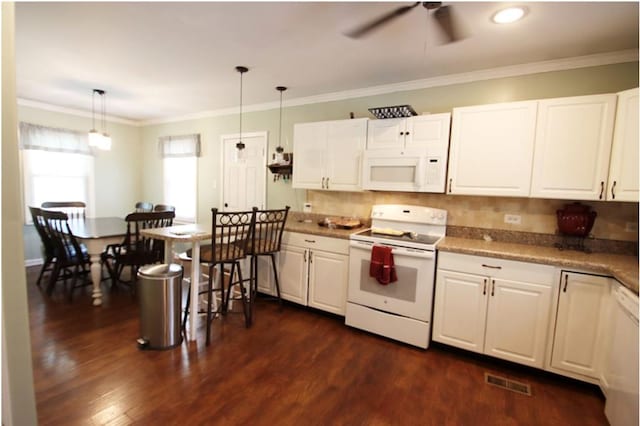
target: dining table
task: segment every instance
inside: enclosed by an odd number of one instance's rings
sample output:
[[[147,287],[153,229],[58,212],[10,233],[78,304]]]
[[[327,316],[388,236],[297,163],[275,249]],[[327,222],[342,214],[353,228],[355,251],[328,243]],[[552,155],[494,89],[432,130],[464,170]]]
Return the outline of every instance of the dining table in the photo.
[[[153,228],[145,229],[140,231],[141,235],[148,237],[165,241],[165,264],[171,264],[174,258],[173,247],[173,243],[190,243],[192,247],[191,273],[190,299],[195,307],[197,302],[200,276],[200,243],[206,240],[210,240],[212,236],[211,224],[186,224],[160,228]],[[198,316],[193,314],[194,309],[191,309],[188,318],[188,328],[187,339],[192,341],[196,339],[196,332]]]
[[[90,256],[91,264],[91,276],[93,285],[92,298],[92,302],[94,306],[102,306],[102,293],[100,284],[102,276],[100,257],[105,248],[109,244],[120,243],[126,234],[127,228],[125,220],[119,217],[103,217],[89,218],[81,217],[68,220],[69,228],[77,240],[85,245]]]

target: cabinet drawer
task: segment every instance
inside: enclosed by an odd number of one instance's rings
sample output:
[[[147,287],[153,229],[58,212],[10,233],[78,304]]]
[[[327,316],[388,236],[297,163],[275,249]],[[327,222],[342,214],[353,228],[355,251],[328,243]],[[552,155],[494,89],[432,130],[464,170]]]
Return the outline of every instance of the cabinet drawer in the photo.
[[[327,237],[315,235],[292,232],[284,232],[282,243],[284,244],[318,250],[321,250],[334,253],[348,255],[349,249],[349,240],[345,239]]]
[[[528,282],[548,285],[552,287],[554,278],[555,268],[551,266],[489,257],[446,252],[438,252],[438,269],[443,269],[493,277],[520,281],[524,279]]]

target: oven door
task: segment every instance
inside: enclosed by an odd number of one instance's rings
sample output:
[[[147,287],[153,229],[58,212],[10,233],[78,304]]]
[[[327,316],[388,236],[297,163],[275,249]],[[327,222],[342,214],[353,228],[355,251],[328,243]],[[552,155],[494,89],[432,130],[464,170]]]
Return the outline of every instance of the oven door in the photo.
[[[350,243],[350,258],[348,300],[353,303],[383,311],[416,319],[426,322],[430,321],[433,292],[433,287],[435,268],[435,251],[406,248],[391,245],[398,281],[384,285],[380,284],[375,278],[369,276],[370,262],[373,242],[352,241]]]

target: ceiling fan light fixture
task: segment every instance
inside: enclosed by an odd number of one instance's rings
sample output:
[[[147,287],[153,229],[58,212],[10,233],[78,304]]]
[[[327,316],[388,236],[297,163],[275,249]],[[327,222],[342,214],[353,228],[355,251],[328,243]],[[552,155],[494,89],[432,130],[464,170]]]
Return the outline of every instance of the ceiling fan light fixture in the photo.
[[[515,22],[521,19],[525,16],[527,10],[523,7],[510,7],[501,10],[495,13],[492,17],[492,22],[499,24],[507,24]]]

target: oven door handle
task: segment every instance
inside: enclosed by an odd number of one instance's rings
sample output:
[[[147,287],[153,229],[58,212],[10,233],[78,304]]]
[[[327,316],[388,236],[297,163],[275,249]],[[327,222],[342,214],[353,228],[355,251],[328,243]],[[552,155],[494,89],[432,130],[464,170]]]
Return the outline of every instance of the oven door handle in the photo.
[[[395,256],[414,257],[414,258],[431,259],[435,257],[435,251],[418,250],[403,248],[392,247],[392,252]],[[350,241],[350,247],[370,251],[375,244],[372,242]]]

